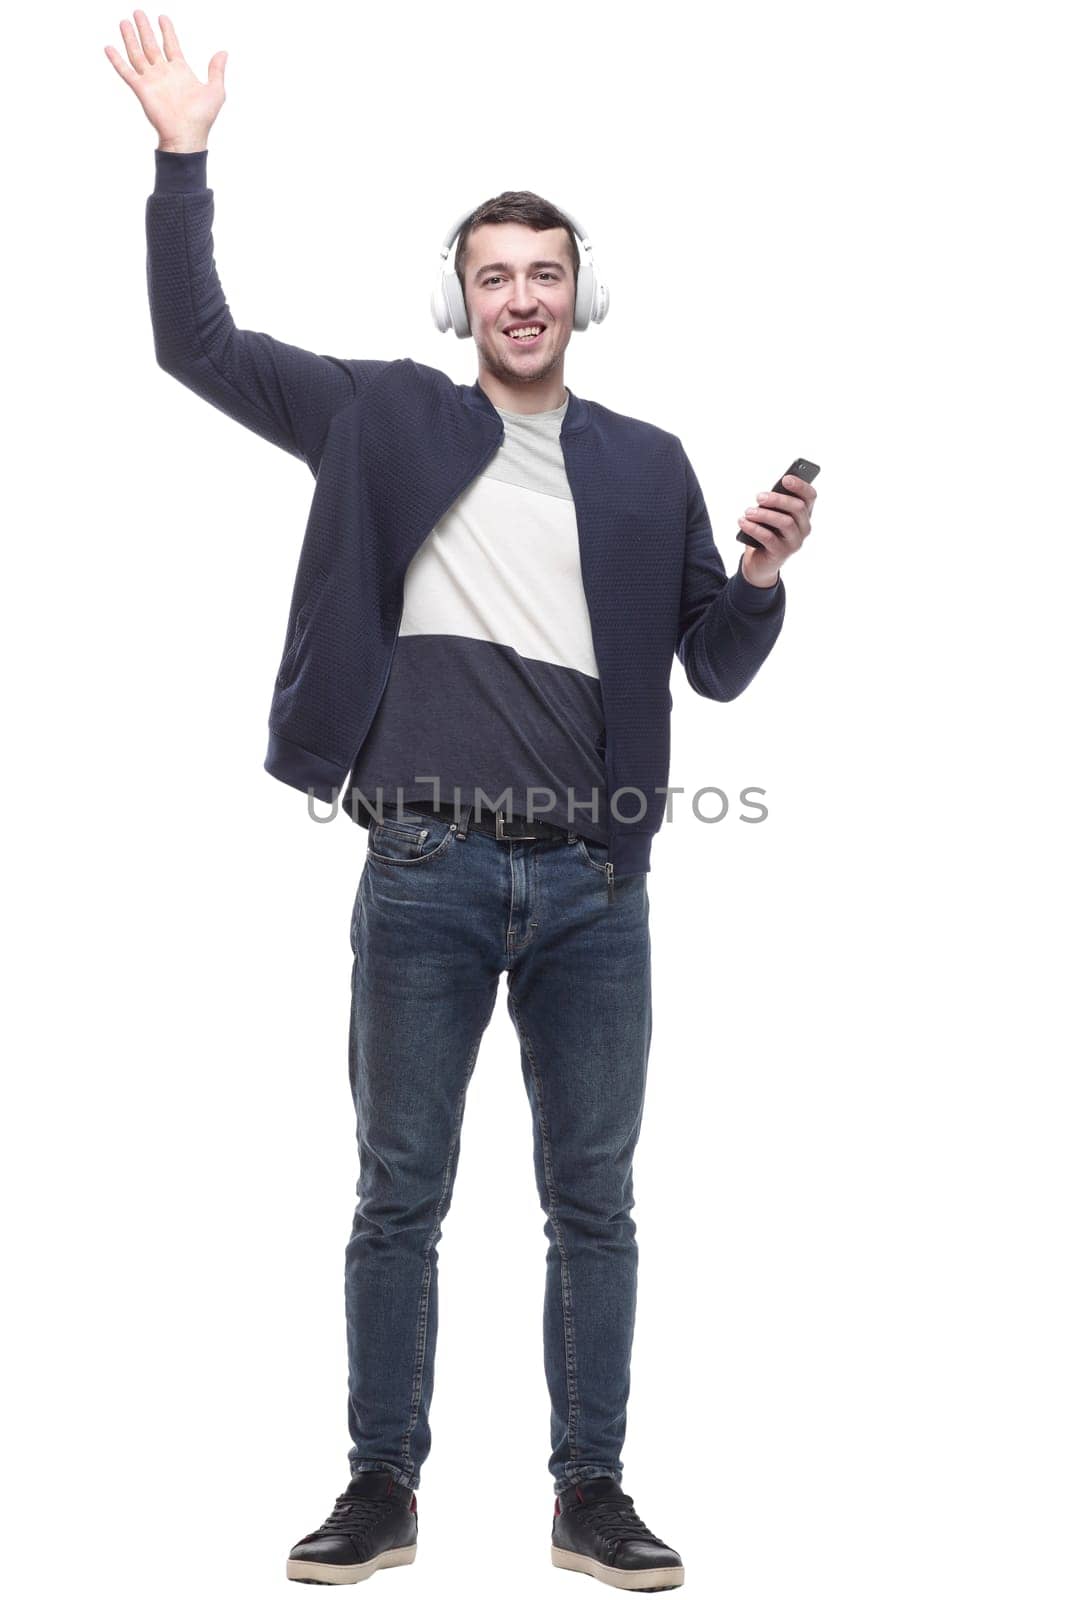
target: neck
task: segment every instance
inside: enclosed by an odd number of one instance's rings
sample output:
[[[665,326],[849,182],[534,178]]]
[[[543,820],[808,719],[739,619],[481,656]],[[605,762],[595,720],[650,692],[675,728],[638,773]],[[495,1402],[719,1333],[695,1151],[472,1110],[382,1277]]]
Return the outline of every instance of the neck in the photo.
[[[480,363],[477,382],[492,404],[500,409],[518,414],[532,414],[558,409],[567,399],[567,391],[564,382],[562,366],[539,380],[522,383],[510,383],[489,372]]]

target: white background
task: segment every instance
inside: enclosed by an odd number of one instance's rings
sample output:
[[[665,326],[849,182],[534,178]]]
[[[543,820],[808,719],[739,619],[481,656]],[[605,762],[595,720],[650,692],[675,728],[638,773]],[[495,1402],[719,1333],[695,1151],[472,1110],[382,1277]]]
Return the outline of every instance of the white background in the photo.
[[[612,295],[607,322],[571,340],[565,378],[575,393],[679,433],[699,476],[728,572],[737,565],[736,516],[800,453],[822,463],[812,537],[786,567],[787,618],[774,652],[744,696],[725,706],[696,697],[675,665],[672,783],[721,786],[735,803],[714,827],[682,812],[653,845],[654,1039],[636,1184],[641,1283],[623,1483],[652,1529],[681,1550],[692,1591],[724,1599],[1057,1596],[1064,1594],[1064,1083],[1057,1053],[1059,955],[1063,394],[1060,59],[1041,6],[759,6],[333,7],[312,1],[286,15],[249,4],[187,5],[172,16],[197,72],[227,48],[227,101],[210,138],[216,261],[237,324],[340,357],[411,357],[473,382],[475,349],[433,329],[427,307],[442,235],[456,215],[505,188],[533,188],[580,218]],[[264,773],[269,704],[313,482],[305,467],[194,397],[156,367],[146,298],[144,218],[156,137],[102,47],[121,44],[117,13],[63,5],[20,17],[7,41],[5,616],[7,1027],[4,1122],[6,1563],[28,1584],[105,1582],[113,1595],[282,1592],[287,1548],[321,1520],[347,1482],[343,1263],[358,1175],[346,1063],[350,913],[367,837],[346,820],[313,827],[300,794]],[[501,997],[471,1084],[454,1202],[441,1239],[440,1335],[417,1564],[374,1581],[400,1594],[541,1595],[579,1583],[549,1566],[548,1406],[540,1346],[545,1240],[517,1042]],[[742,824],[736,798],[747,783],[767,789],[768,821]]]

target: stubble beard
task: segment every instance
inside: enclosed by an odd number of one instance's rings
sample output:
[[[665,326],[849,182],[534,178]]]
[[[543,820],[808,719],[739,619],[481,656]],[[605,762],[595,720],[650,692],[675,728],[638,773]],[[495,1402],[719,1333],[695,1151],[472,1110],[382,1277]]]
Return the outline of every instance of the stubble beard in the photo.
[[[547,355],[534,365],[520,358],[509,365],[495,347],[495,335],[491,335],[488,346],[478,345],[479,353],[483,364],[492,376],[503,382],[516,383],[534,383],[543,379],[559,366],[564,352],[560,349]]]

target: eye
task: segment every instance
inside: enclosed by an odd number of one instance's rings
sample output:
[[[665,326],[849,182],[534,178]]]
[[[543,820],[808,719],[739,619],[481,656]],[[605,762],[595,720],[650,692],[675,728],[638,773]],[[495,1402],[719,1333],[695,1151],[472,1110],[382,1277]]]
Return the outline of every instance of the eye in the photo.
[[[500,274],[495,274],[483,280],[483,286],[487,287],[500,279]],[[537,275],[550,278],[555,281],[558,275],[550,270],[544,270]]]

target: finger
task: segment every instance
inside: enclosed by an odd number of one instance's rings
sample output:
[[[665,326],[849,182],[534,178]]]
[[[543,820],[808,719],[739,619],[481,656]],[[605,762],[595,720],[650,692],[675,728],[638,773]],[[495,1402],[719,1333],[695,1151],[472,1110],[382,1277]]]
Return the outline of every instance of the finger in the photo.
[[[739,517],[738,520],[743,531],[748,535],[755,539],[760,549],[766,553],[771,554],[772,541],[767,538],[767,530],[761,526],[743,517]],[[761,534],[765,536],[761,539]]]
[[[143,74],[148,64],[140,45],[139,39],[132,25],[127,19],[123,19],[119,25],[122,36],[131,65],[136,73]]]
[[[133,15],[140,37],[145,57],[149,64],[155,65],[160,59],[160,50],[147,15],[143,10],[135,9]]]
[[[780,504],[790,509],[789,513],[804,537],[810,530],[810,512],[807,506],[802,502],[798,505],[796,496],[790,496],[770,492],[757,495],[758,508],[749,508],[770,511],[772,507]]]
[[[115,48],[108,44],[104,49],[109,60],[119,75],[128,83],[135,83],[138,75],[129,67]]]
[[[170,18],[161,14],[159,18],[159,23],[166,58],[170,61],[185,60],[172,22]]]
[[[781,561],[799,549],[803,541],[803,535],[798,529],[796,524],[790,519],[786,528],[769,530],[761,523],[743,517],[738,519],[743,530],[757,537],[763,533],[765,542],[761,541],[761,547]],[[774,536],[768,538],[768,533]]]
[[[788,494],[774,491],[758,494],[756,498],[760,505],[764,505],[794,514],[806,508],[806,501],[798,494]]]
[[[746,519],[753,521],[757,526],[766,527],[768,531],[780,537],[787,527],[793,526],[793,518],[784,513],[771,510],[763,506],[750,506],[747,510],[745,515]]]
[[[789,482],[786,486],[789,492],[803,498],[808,505],[812,504],[817,496],[817,492],[812,485],[803,479],[790,476]]]

